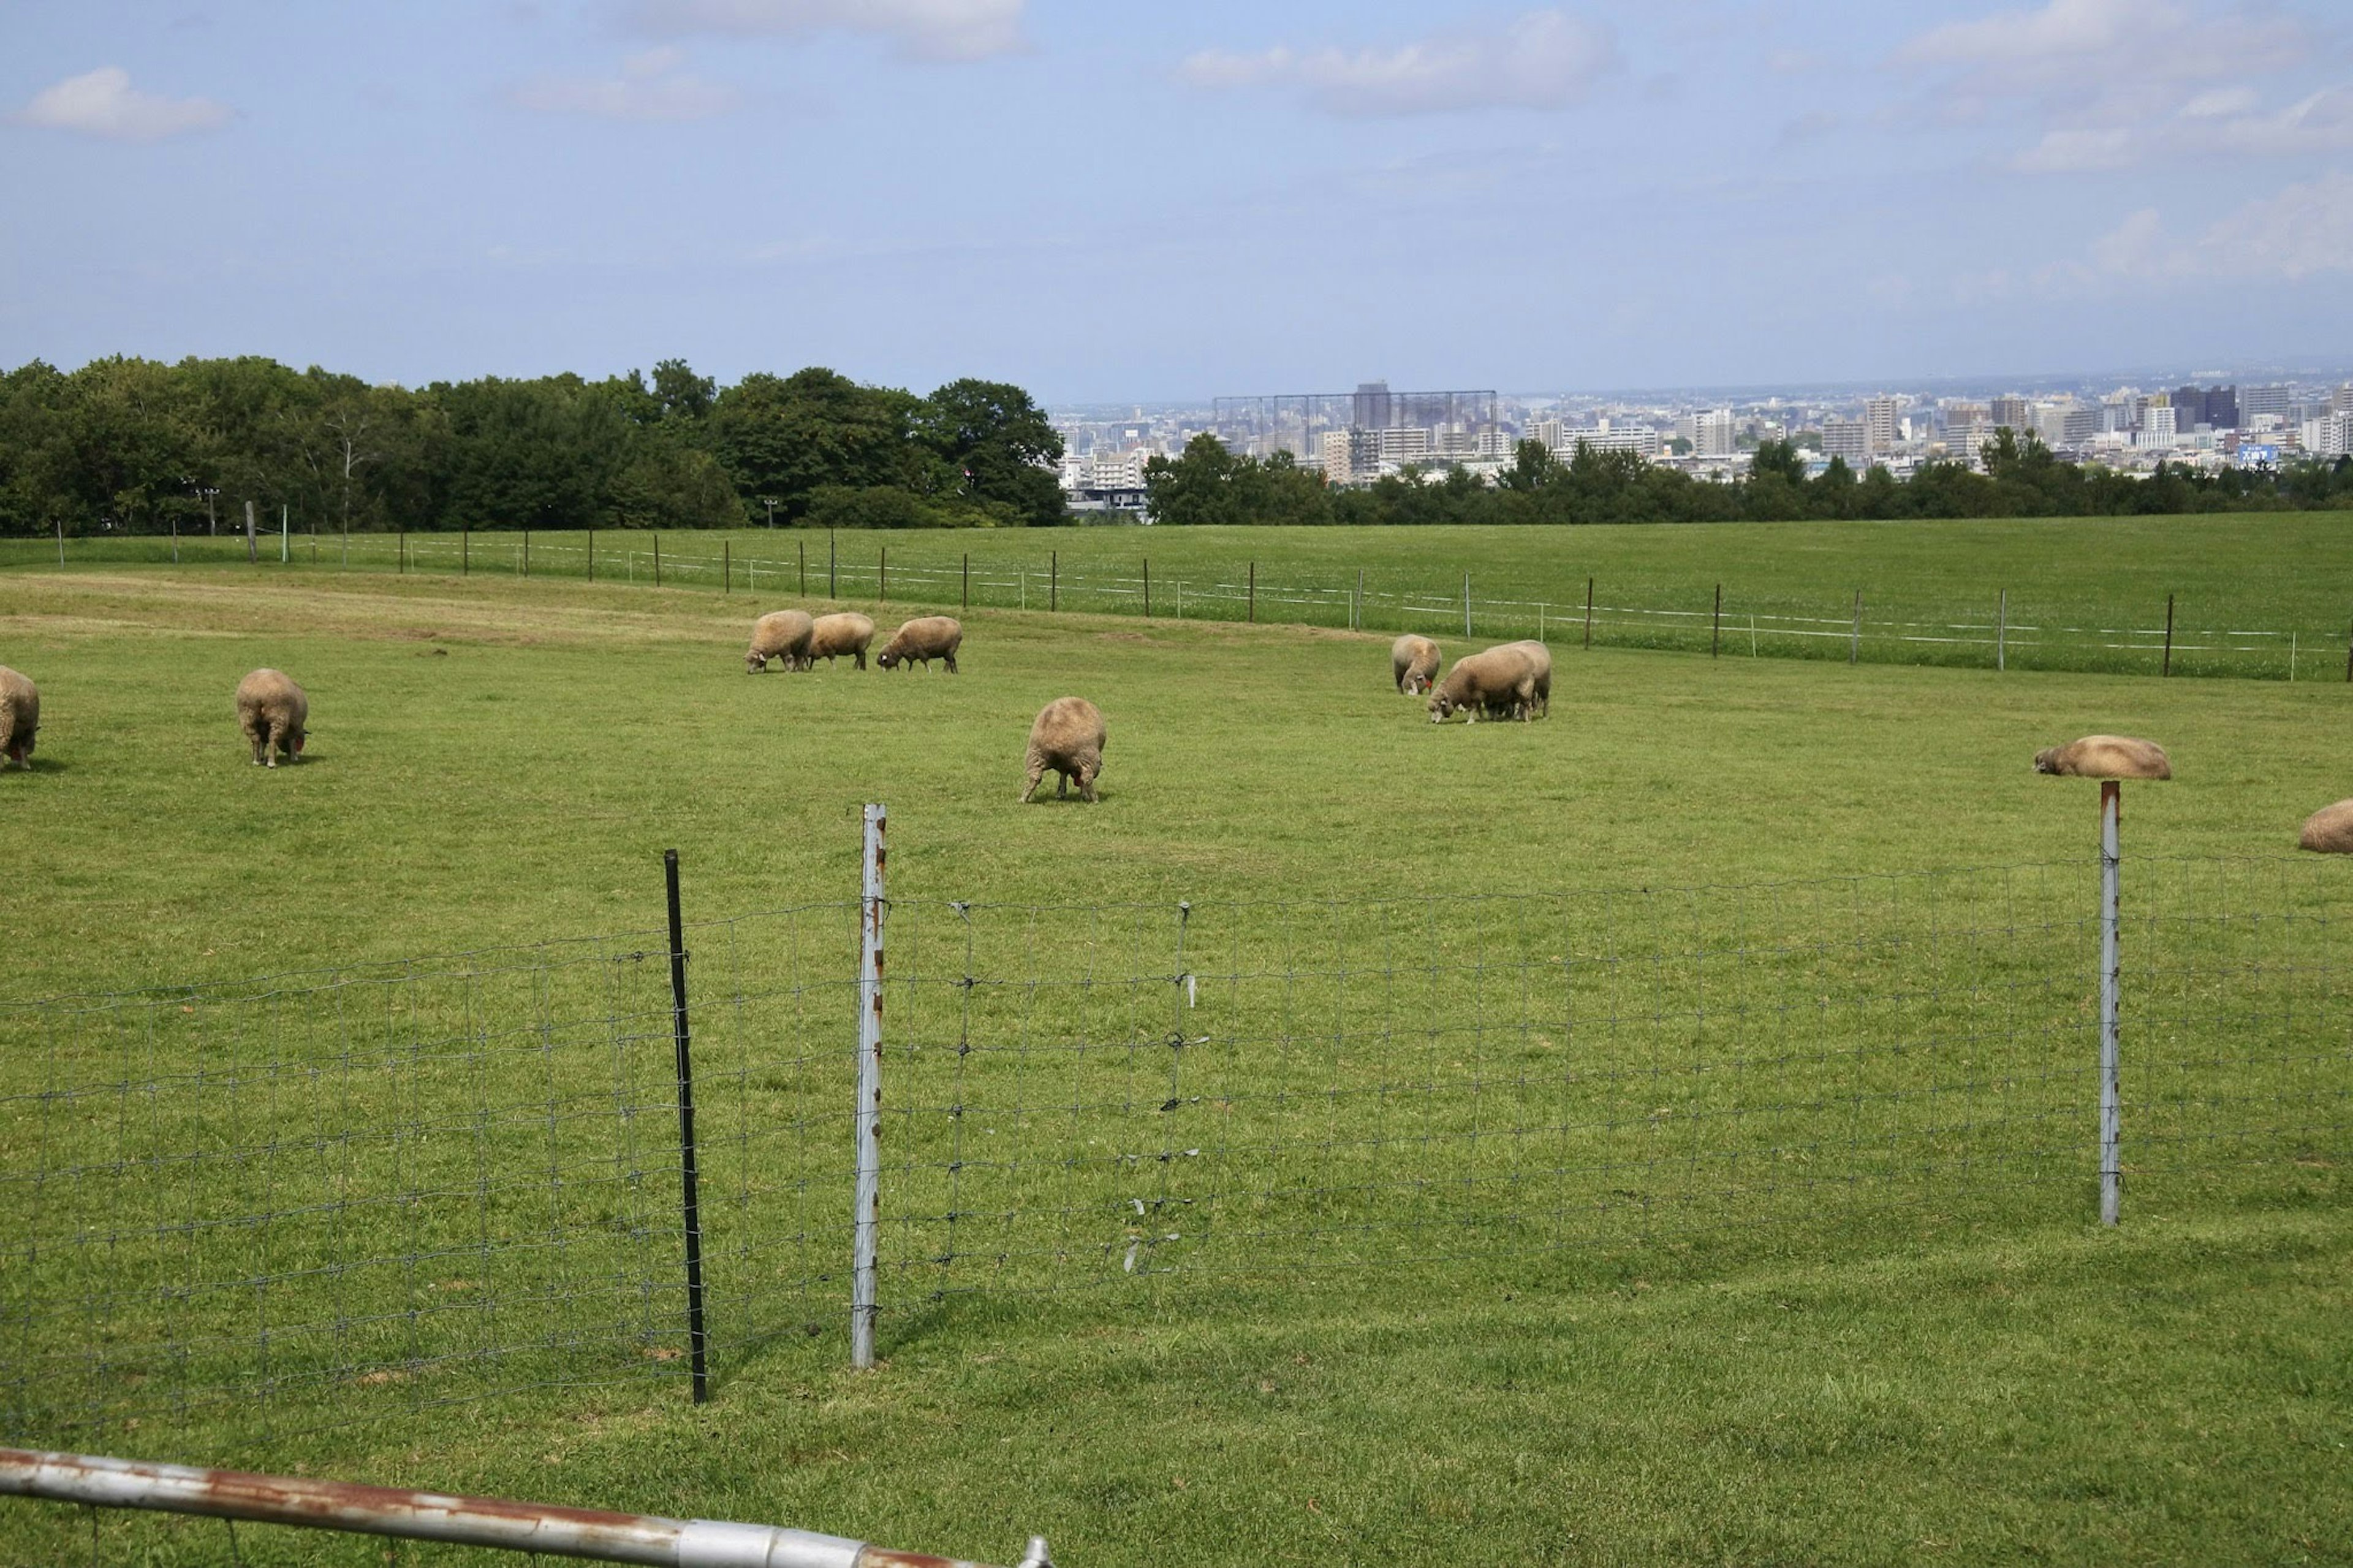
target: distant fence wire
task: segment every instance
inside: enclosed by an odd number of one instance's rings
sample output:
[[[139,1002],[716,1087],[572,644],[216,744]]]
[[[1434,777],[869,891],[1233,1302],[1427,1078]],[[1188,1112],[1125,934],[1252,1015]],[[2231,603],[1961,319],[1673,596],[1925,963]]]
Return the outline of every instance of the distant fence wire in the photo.
[[[1483,592],[1479,583],[1407,584],[1393,571],[1320,580],[1306,574],[1261,572],[1250,562],[1149,568],[1149,545],[1140,542],[1134,563],[1060,563],[1058,550],[979,534],[954,556],[867,531],[830,541],[820,530],[765,531],[750,538],[637,531],[290,535],[286,564],[380,573],[532,575],[936,608],[972,606],[1231,621],[1261,620],[1379,631],[1416,631],[1486,642],[1535,637],[1555,644],[1865,662],[2305,680],[2353,679],[2353,640],[2343,626],[2274,627],[2199,622],[2195,606],[2152,603],[2141,613],[2097,616],[2037,610],[2032,591],[1989,587],[1976,605],[1882,603],[1840,592],[1810,604],[1782,591],[1751,596],[1729,582],[1721,603],[1696,592],[1689,604],[1646,602],[1597,578],[1591,595],[1558,600]],[[243,535],[146,536],[0,541],[0,563],[17,566],[133,560],[220,564],[246,562]],[[261,563],[278,566],[280,541],[270,539]]]
[[[884,1325],[959,1298],[1170,1290],[1373,1268],[1462,1279],[1547,1258],[1704,1269],[1757,1252],[1898,1246],[1955,1227],[2087,1221],[2097,1209],[2097,868],[2070,864],[1548,895],[1050,906],[887,900],[875,1290]],[[9,1437],[48,1441],[136,1419],[225,1424],[271,1436],[507,1392],[684,1374],[689,1347],[668,938],[658,932],[0,1008],[0,1202],[16,1219],[0,1246],[0,1415]],[[2125,872],[2123,1142],[2126,1216],[2309,1198],[2342,1163],[2353,1087],[2353,994],[2342,949],[2353,893],[2341,864],[2316,859],[2129,860]],[[711,1350],[722,1376],[782,1339],[840,1335],[852,1297],[860,903],[849,900],[687,926]]]

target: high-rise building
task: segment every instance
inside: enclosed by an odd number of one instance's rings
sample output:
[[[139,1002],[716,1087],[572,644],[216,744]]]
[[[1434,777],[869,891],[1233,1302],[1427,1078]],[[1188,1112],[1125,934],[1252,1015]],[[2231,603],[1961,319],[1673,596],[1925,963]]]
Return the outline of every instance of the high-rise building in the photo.
[[[1869,422],[1862,420],[1829,419],[1822,422],[1823,449],[1826,458],[1843,458],[1851,468],[1860,468],[1867,466],[1871,452]]]
[[[1867,428],[1868,451],[1874,454],[1893,451],[1898,443],[1901,400],[1891,395],[1870,398],[1865,405],[1864,423]]]
[[[2331,397],[2328,410],[2333,414],[2353,413],[2353,383],[2348,383],[2336,389]]]
[[[2271,416],[2284,419],[2289,416],[2293,400],[2292,389],[2285,384],[2258,386],[2247,386],[2240,389],[2237,402],[2242,418],[2251,420],[2261,416]]]
[[[2176,444],[2178,437],[2177,416],[2179,411],[2167,403],[2153,401],[2143,410],[2139,445],[2153,447],[2170,447]]]
[[[1412,426],[1391,426],[1379,429],[1377,452],[1380,461],[1406,463],[1422,460],[1430,454],[1430,431]]]
[[[1694,416],[1692,438],[1695,454],[1704,457],[1723,457],[1731,455],[1737,449],[1734,416],[1729,408],[1701,411]]]
[[[1378,432],[1358,428],[1324,432],[1320,441],[1324,472],[1327,481],[1335,484],[1347,484],[1372,479],[1377,473],[1380,443]]]
[[[1990,422],[1997,426],[2008,426],[2017,432],[2031,429],[2032,405],[2027,398],[2017,396],[1999,396],[1990,400],[1989,414]]]
[[[1391,395],[1387,381],[1360,383],[1352,400],[1352,424],[1358,429],[1377,431],[1388,429],[1391,423]]]

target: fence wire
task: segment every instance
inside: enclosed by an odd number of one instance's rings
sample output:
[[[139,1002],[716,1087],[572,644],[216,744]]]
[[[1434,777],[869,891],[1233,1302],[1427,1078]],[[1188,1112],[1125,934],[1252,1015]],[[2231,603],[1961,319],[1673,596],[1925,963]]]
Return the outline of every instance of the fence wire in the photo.
[[[1370,1270],[1451,1289],[1542,1258],[1706,1271],[1759,1255],[1905,1247],[1951,1231],[2091,1222],[2096,1213],[2097,866],[2087,863],[1554,895],[1048,906],[894,900],[886,930],[881,1264],[884,1342],[958,1300],[1134,1295]],[[11,1436],[49,1444],[136,1416],[298,1430],[510,1390],[681,1374],[686,1341],[668,939],[644,934],[215,987],[73,999],[0,1010],[0,1201],[19,1221],[0,1246],[0,1410]],[[2353,867],[2316,858],[2126,861],[2124,998],[2126,1221],[2333,1194],[2353,1094],[2353,994],[2345,966]],[[708,1316],[722,1383],[780,1341],[844,1333],[849,1296],[859,908],[844,900],[689,928]]]

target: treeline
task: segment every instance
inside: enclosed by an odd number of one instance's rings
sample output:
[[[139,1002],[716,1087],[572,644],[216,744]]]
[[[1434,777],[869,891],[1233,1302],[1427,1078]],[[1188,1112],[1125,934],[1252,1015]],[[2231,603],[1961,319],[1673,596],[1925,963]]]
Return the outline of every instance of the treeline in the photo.
[[[576,375],[437,383],[413,390],[252,357],[165,363],[127,357],[96,361],[69,374],[37,361],[0,375],[0,533],[157,532],[239,521],[248,500],[275,526],[282,506],[301,527],[380,531],[580,527],[693,529],[765,522],[880,527],[1022,526],[1060,523],[1066,510],[1052,470],[1063,443],[1022,388],[974,379],[956,380],[927,395],[857,384],[826,368],[750,375],[724,389],[678,359],[594,382]]]
[[[1264,459],[1233,454],[1211,435],[1196,436],[1176,459],[1155,458],[1146,467],[1147,504],[1155,521],[1166,524],[1256,523],[1324,524],[1552,523],[2093,516],[2284,510],[2353,509],[2353,459],[2300,463],[2275,473],[2232,468],[2211,473],[2168,462],[2146,478],[2061,460],[2031,434],[2021,443],[2005,427],[1983,448],[1984,472],[1957,462],[1930,462],[1902,481],[1879,466],[1861,475],[1837,458],[1818,476],[1791,442],[1767,442],[1757,449],[1748,476],[1732,484],[1701,479],[1624,451],[1598,451],[1581,443],[1566,462],[1533,440],[1519,444],[1513,465],[1492,486],[1458,466],[1387,476],[1364,488],[1336,488],[1282,451]]]

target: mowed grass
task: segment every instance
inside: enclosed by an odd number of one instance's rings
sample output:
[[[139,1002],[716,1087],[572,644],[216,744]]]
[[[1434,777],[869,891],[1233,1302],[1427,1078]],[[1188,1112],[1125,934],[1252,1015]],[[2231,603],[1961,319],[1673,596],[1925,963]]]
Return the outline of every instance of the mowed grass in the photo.
[[[682,851],[690,918],[854,896],[859,804],[890,803],[895,896],[1008,902],[1164,902],[1739,882],[2089,857],[2095,791],[2029,774],[2034,747],[2098,728],[2153,734],[2172,747],[2180,779],[2128,793],[2127,847],[2143,856],[2284,852],[2306,812],[2345,793],[2346,689],[1818,665],[1562,649],[1548,722],[1436,729],[1387,687],[1386,636],[987,612],[969,616],[965,674],[741,674],[749,617],[785,600],[574,583],[125,571],[0,576],[0,658],[42,681],[45,731],[35,772],[0,773],[16,874],[9,999],[416,954],[658,924],[662,847]],[[249,1447],[242,1427],[153,1420],[109,1436],[115,1450],[702,1516],[757,1518],[1010,1561],[1029,1530],[1050,1533],[1060,1562],[1421,1561],[1472,1552],[1524,1561],[2346,1561],[2353,1405],[2340,1333],[2353,1241],[2324,1168],[2269,1191],[2125,1228],[1940,1223],[1875,1254],[1825,1254],[1798,1230],[1714,1274],[1631,1250],[1580,1260],[1506,1259],[1105,1298],[980,1299],[889,1323],[881,1373],[850,1377],[831,1337],[733,1363],[717,1405],[691,1412],[677,1384],[512,1397]],[[1112,728],[1101,805],[1013,805],[1029,717],[1066,690],[1097,700]],[[292,671],[312,694],[312,759],[292,771],[251,768],[229,710],[236,677],[262,662]],[[109,1560],[227,1561],[219,1526],[109,1523]],[[47,1562],[87,1537],[66,1511],[6,1505],[0,1561]],[[247,1561],[368,1561],[379,1548],[248,1531]]]
[[[2353,608],[2353,512],[2166,517],[1548,527],[1198,528],[1085,527],[1046,531],[884,531],[765,530],[663,534],[599,531],[593,544],[598,578],[647,587],[660,569],[665,584],[716,591],[725,572],[739,592],[810,592],[935,605],[971,605],[1137,615],[1148,563],[1155,616],[1243,620],[1254,572],[1259,620],[1346,626],[1359,582],[1358,626],[1457,636],[1467,575],[1478,638],[1505,640],[1543,631],[1562,643],[1582,642],[1588,578],[1597,605],[1595,639],[1605,646],[1704,649],[1717,638],[1715,590],[1722,588],[1721,647],[1726,654],[1846,661],[1858,594],[1862,661],[1985,668],[1995,664],[1998,624],[2010,668],[2154,674],[2163,663],[2168,598],[2175,600],[2174,674],[2305,680],[2343,679]],[[515,575],[527,564],[518,533],[409,534],[405,548],[411,573]],[[290,549],[294,569],[394,572],[405,547],[391,535],[297,537]],[[586,579],[592,552],[586,533],[533,533],[529,574]],[[168,561],[167,539],[69,540],[69,562]],[[185,570],[244,563],[242,538],[184,539]],[[0,564],[55,570],[52,541],[0,541]],[[263,571],[277,571],[278,541],[263,539]]]

